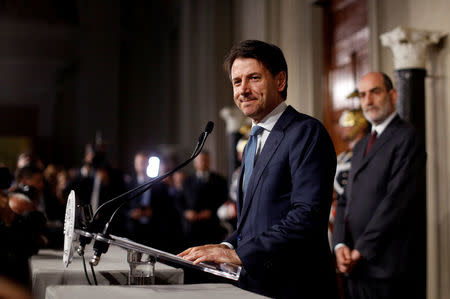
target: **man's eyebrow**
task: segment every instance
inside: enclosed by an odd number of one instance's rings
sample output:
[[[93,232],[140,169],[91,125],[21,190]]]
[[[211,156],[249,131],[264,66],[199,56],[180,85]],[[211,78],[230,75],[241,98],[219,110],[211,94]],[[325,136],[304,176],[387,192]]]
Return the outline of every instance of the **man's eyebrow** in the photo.
[[[253,73],[246,74],[242,77],[249,77],[257,75],[259,76],[262,74],[259,72],[251,72]],[[242,78],[240,77],[242,76],[238,76],[233,78],[230,80],[234,81]]]
[[[359,94],[362,94],[368,92],[372,92],[383,88],[379,87],[381,86],[376,86],[368,90],[361,90],[360,89]]]

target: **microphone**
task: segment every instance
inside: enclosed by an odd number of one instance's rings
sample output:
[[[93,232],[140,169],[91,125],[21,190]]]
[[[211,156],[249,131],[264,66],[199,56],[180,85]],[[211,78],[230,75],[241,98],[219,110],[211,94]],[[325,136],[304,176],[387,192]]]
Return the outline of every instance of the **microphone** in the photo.
[[[212,131],[214,127],[214,123],[211,121],[209,121],[206,126],[205,128],[205,132],[208,134],[210,134]]]
[[[116,202],[120,203],[119,205],[113,213],[108,221],[105,225],[103,231],[100,235],[104,238],[107,238],[109,226],[119,209],[128,201],[139,196],[149,189],[155,184],[161,181],[187,165],[199,155],[205,143],[208,136],[212,131],[214,127],[214,123],[210,120],[206,126],[204,131],[200,135],[195,149],[191,156],[185,161],[166,173],[153,179],[152,179],[145,183],[116,197],[101,205],[96,211],[92,219],[90,227],[94,227],[95,219],[101,209]],[[90,262],[94,267],[100,262],[100,256],[108,251],[109,243],[97,240],[94,243],[94,254]]]

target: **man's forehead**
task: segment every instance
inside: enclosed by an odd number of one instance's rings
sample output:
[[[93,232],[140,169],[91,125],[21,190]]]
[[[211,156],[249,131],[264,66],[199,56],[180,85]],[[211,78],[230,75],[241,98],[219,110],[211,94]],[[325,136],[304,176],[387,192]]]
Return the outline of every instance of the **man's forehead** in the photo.
[[[375,88],[383,88],[384,86],[383,80],[381,76],[378,76],[375,74],[368,76],[362,78],[359,84],[359,92],[365,92],[371,90]]]
[[[265,68],[263,64],[258,60],[253,58],[248,58],[240,57],[235,59],[232,65],[231,70],[231,76],[236,75],[242,75],[239,73],[243,72],[248,73],[260,72],[264,70]]]

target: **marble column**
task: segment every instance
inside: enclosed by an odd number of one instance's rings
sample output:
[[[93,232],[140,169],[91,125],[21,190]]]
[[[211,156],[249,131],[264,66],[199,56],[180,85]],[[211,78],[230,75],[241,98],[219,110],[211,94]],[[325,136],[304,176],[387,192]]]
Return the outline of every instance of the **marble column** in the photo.
[[[437,294],[447,294],[449,289],[449,256],[450,244],[447,232],[450,230],[450,222],[443,220],[447,218],[440,216],[448,211],[447,190],[443,190],[447,184],[445,164],[446,158],[445,152],[439,144],[446,141],[446,136],[441,130],[442,124],[437,125],[434,118],[438,115],[434,112],[443,108],[438,104],[439,100],[435,97],[427,97],[431,103],[425,102],[425,77],[427,72],[425,67],[430,46],[437,43],[445,34],[438,32],[423,31],[399,27],[380,36],[383,45],[391,48],[394,58],[395,75],[399,92],[399,96],[397,108],[401,116],[412,122],[421,132],[425,139],[425,127],[427,132],[426,141],[428,158],[427,163],[426,185],[427,189],[426,209],[427,227],[427,298],[442,298]],[[428,119],[425,118],[425,110],[427,110]],[[432,94],[429,89],[426,94]]]
[[[398,95],[396,107],[400,116],[414,125],[425,140],[425,83],[426,71],[425,67],[428,48],[432,45],[437,43],[445,35],[440,32],[436,32],[406,28],[400,26],[389,32],[384,33],[380,36],[383,46],[389,47],[392,51],[394,58],[395,78]]]

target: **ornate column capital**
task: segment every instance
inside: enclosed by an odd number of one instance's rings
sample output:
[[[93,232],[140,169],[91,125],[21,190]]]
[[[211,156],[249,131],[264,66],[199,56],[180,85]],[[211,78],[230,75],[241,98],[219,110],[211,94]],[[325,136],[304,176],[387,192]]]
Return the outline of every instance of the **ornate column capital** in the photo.
[[[383,33],[380,37],[382,45],[391,48],[394,58],[394,69],[401,69],[418,68],[425,69],[425,65],[427,54],[427,50],[430,45],[439,43],[440,39],[447,35],[447,33],[414,29],[400,26],[389,32]]]

